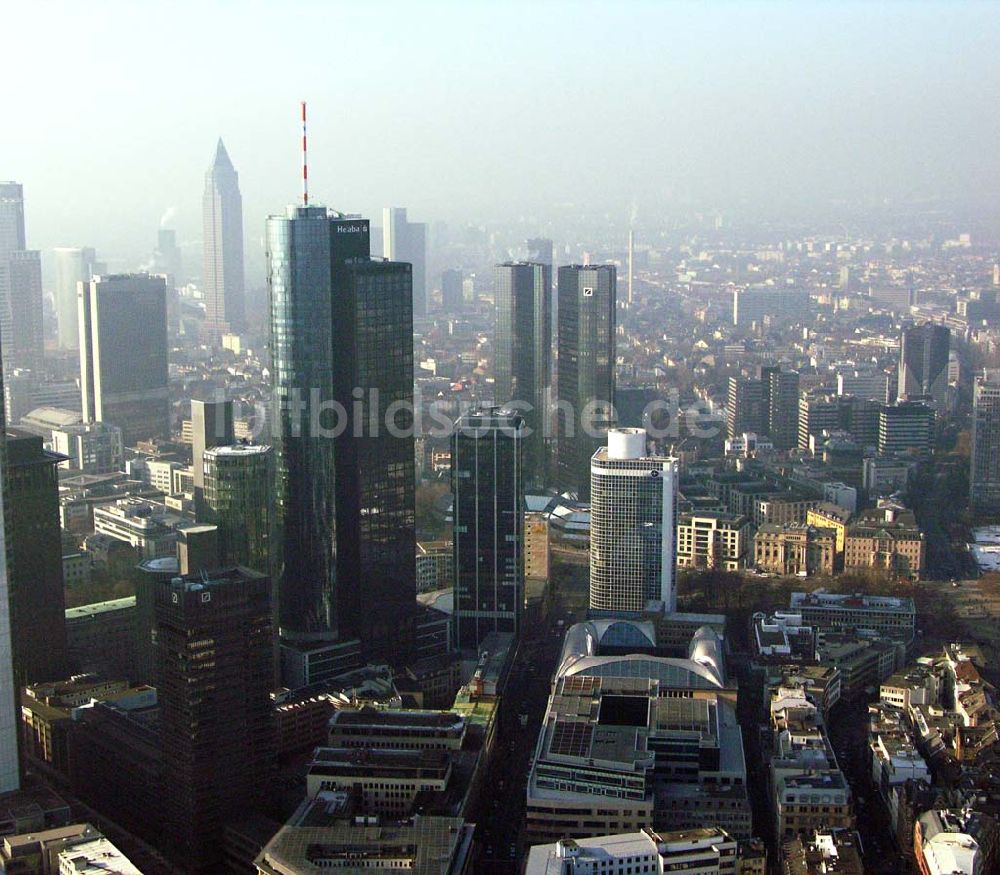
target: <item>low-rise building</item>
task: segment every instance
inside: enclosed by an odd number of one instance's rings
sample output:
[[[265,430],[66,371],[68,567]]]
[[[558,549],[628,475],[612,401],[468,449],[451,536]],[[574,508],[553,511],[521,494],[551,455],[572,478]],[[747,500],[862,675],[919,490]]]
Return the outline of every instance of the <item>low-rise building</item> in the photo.
[[[783,843],[781,850],[782,875],[865,875],[858,834],[851,830],[839,829],[829,830],[816,830],[809,835],[793,838]]]
[[[811,576],[819,574],[828,575],[833,574],[836,551],[836,532],[832,529],[820,528],[807,524],[779,524],[765,523],[759,527],[754,538],[754,564],[761,570],[783,575]]]
[[[568,833],[583,836],[614,834],[615,830],[637,831],[650,824],[655,829],[715,826],[741,838],[750,836],[750,818],[742,737],[735,713],[735,689],[726,685],[719,636],[705,627],[692,640],[687,659],[655,656],[654,624],[617,619],[602,619],[574,625],[567,632],[551,695],[536,747],[527,788],[527,830],[532,841],[554,841]]]
[[[808,511],[806,521],[809,525],[834,530],[836,537],[836,552],[842,557],[845,547],[846,535],[851,513],[843,507],[830,502],[823,502]]]
[[[67,647],[67,657],[71,670],[75,672],[92,672],[108,677],[134,677],[137,609],[135,595],[122,598],[65,609],[65,616]]]
[[[524,875],[630,875],[634,873],[650,873],[695,872],[699,875],[736,875],[740,872],[738,844],[723,829],[711,828],[657,832],[647,828],[638,832],[579,839],[562,839],[552,844],[536,845],[530,848]]]
[[[906,597],[836,594],[818,590],[811,593],[797,592],[790,597],[790,608],[801,615],[804,623],[822,630],[841,631],[871,630],[881,635],[906,642],[913,640],[916,626],[916,613],[913,599]]]
[[[449,588],[454,585],[454,564],[453,547],[451,541],[432,541],[417,543],[416,562],[416,580],[418,593],[430,592]]]
[[[916,527],[898,523],[886,523],[877,525],[854,524],[849,527],[845,540],[844,559],[844,569],[862,569],[869,568],[884,569],[896,574],[918,580],[925,568],[926,545],[923,533]]]
[[[719,512],[681,513],[677,521],[676,559],[678,567],[716,569],[730,571],[735,571],[745,566],[750,549],[753,530],[749,518],[745,516]]]

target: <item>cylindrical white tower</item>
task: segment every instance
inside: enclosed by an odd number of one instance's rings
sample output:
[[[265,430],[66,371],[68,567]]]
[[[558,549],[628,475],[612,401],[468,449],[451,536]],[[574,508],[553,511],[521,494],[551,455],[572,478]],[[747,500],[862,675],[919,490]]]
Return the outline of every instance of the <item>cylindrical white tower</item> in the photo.
[[[594,611],[617,612],[642,612],[649,601],[663,601],[670,612],[677,610],[674,583],[675,550],[674,546],[676,461],[647,455],[645,429],[612,429],[608,435],[608,446],[596,452],[591,461],[591,505],[590,608]]]

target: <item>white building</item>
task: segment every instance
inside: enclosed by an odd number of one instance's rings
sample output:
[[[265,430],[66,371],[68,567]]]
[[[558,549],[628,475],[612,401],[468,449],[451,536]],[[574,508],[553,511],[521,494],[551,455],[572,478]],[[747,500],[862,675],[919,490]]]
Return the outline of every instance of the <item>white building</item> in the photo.
[[[675,570],[675,517],[677,466],[675,460],[647,455],[645,429],[611,429],[608,434],[608,446],[598,449],[591,461],[590,608],[601,611],[641,611],[650,600],[662,601],[670,612],[676,611]]]
[[[60,852],[58,856],[59,866],[59,875],[142,875],[141,871],[110,841],[104,836],[74,845]]]
[[[711,828],[657,833],[647,827],[639,832],[580,839],[564,839],[552,844],[536,845],[530,848],[524,875],[630,875],[634,873],[663,873],[680,871],[697,875],[729,875],[737,872],[738,851],[737,844],[723,829]]]

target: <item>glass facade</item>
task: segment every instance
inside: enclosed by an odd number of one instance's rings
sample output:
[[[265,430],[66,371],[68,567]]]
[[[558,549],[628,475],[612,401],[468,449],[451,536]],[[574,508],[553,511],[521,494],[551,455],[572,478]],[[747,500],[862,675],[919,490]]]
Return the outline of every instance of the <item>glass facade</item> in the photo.
[[[266,233],[272,336],[272,442],[275,454],[275,519],[281,535],[274,551],[279,603],[279,623],[283,638],[320,641],[334,637],[338,627],[336,588],[336,523],[334,441],[319,430],[336,425],[319,404],[334,399],[334,336],[333,303],[336,290],[345,288],[348,261],[369,258],[369,230],[367,220],[341,218],[321,207],[291,206],[284,215],[268,218]]]
[[[416,598],[415,465],[413,426],[413,347],[412,272],[410,264],[365,260],[349,265],[344,295],[335,301],[335,392],[346,410],[351,411],[352,426],[336,439],[338,576],[342,582],[344,627],[361,639],[367,650],[389,658],[396,655],[401,614],[412,609]],[[378,612],[367,609],[378,603]]]
[[[134,446],[139,440],[168,439],[170,435],[166,298],[165,279],[144,274],[103,276],[83,285],[79,299],[81,376],[84,420],[106,422],[120,426],[125,446]]]
[[[591,468],[590,608],[599,611],[643,611],[649,600],[666,601],[668,610],[675,610],[674,575],[674,511],[675,467],[672,461],[660,458],[610,458],[603,447],[593,458]]]
[[[458,421],[452,440],[452,480],[454,500],[454,555],[455,577],[454,639],[459,650],[477,650],[484,638],[494,632],[518,634],[524,597],[524,491],[522,471],[523,420],[520,416],[495,408],[488,411],[467,414]]]
[[[589,467],[591,455],[605,442],[603,436],[614,421],[616,301],[616,271],[613,265],[580,266],[573,265],[558,268],[558,368],[557,395],[560,409],[557,415],[559,480],[562,489],[575,493],[586,501],[590,488]],[[587,419],[597,434],[591,437],[581,425]]]
[[[496,327],[494,344],[495,366],[495,401],[500,406],[516,401],[523,405],[517,408],[525,420],[524,469],[526,483],[532,486],[543,486],[547,480],[544,426],[551,380],[551,267],[544,264],[506,263],[495,266],[495,293]]]
[[[290,207],[286,215],[268,221],[269,280],[271,299],[274,398],[276,421],[271,424],[275,456],[276,564],[282,637],[300,641],[360,637],[365,648],[382,654],[394,647],[400,611],[412,610],[415,597],[415,483],[413,425],[413,276],[410,264],[370,260],[368,220],[341,216],[320,207]]]
[[[269,573],[272,526],[272,452],[270,447],[238,444],[204,450],[202,467],[204,487],[205,520],[218,526],[220,561],[222,567],[241,565],[265,574]]]

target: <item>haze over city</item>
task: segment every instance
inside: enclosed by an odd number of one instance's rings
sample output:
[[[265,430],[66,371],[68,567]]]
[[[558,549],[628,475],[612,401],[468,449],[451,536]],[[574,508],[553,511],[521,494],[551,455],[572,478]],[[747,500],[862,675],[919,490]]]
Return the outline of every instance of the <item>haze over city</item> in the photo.
[[[990,109],[1000,98],[994,50],[1000,42],[1000,18],[993,3],[746,2],[568,2],[174,3],[17,3],[5,10],[9,39],[0,60],[0,75],[8,84],[0,163],[31,192],[26,217],[36,247],[91,244],[126,264],[148,249],[148,232],[168,210],[184,247],[198,242],[198,183],[221,135],[239,168],[247,215],[248,253],[260,280],[263,218],[298,195],[297,105],[310,100],[313,197],[337,208],[369,213],[388,201],[403,201],[422,216],[447,220],[569,219],[593,227],[608,220],[624,229],[634,203],[641,224],[693,208],[739,214],[819,218],[830,203],[939,200],[992,213],[1000,187],[1000,117]]]
[[[190,1],[7,3],[2,20],[0,166],[0,875],[677,875],[992,875],[1000,872],[1000,208],[1000,4],[987,2],[542,0]]]

